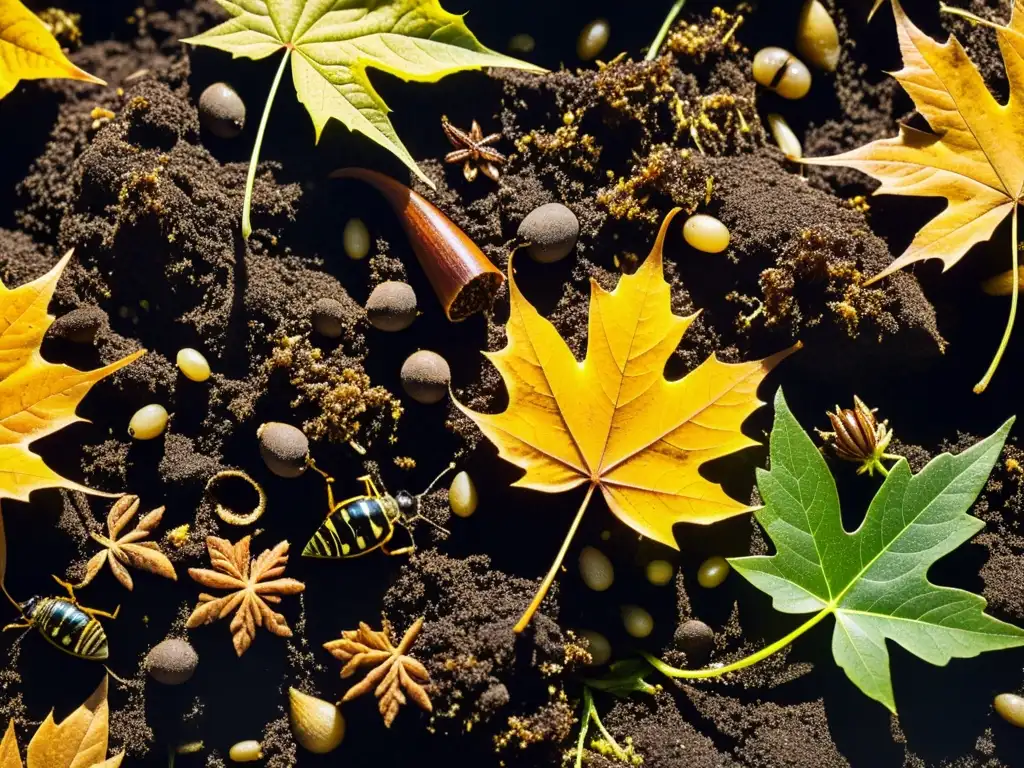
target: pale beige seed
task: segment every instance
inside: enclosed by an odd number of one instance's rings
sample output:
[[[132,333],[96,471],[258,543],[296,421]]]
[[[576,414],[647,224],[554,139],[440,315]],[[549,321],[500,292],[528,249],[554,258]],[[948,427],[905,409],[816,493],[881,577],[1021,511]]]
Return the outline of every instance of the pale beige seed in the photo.
[[[653,618],[649,612],[637,605],[624,605],[621,610],[622,620],[627,633],[634,638],[642,639],[650,635],[654,627],[654,623]]]
[[[182,348],[177,354],[176,360],[179,370],[189,379],[196,382],[202,382],[207,380],[211,374],[211,369],[209,364],[205,357],[197,350],[192,348]]]
[[[813,66],[829,72],[835,71],[839,58],[841,49],[838,31],[831,16],[820,0],[806,0],[802,9],[798,24],[796,40],[796,48],[801,57]]]
[[[605,636],[593,630],[583,630],[578,633],[588,641],[588,651],[591,657],[590,666],[601,666],[607,663],[611,657],[611,647],[609,642]]]
[[[473,482],[468,473],[461,470],[453,479],[449,491],[449,500],[451,509],[455,515],[464,518],[471,516],[476,510],[478,502],[477,491]]]
[[[730,234],[728,229],[721,221],[707,214],[697,214],[690,217],[684,224],[683,231],[684,238],[689,245],[698,250],[708,253],[720,253],[728,247],[730,240]]]
[[[345,733],[345,720],[340,710],[335,704],[304,693],[294,688],[289,688],[290,713],[289,717],[293,734],[300,745],[307,750],[315,754],[325,754],[337,748],[343,740]]]
[[[994,707],[997,713],[1007,722],[1017,727],[1024,728],[1024,697],[1014,694],[1004,693],[996,696],[994,700]]]
[[[579,570],[584,583],[592,590],[600,592],[609,589],[614,581],[614,566],[606,555],[594,547],[586,546],[581,552],[579,558]]]
[[[665,560],[658,559],[650,561],[645,568],[647,580],[652,584],[658,586],[663,586],[669,583],[673,579],[674,571],[672,564]]]
[[[262,759],[263,755],[260,742],[255,740],[247,740],[236,743],[229,749],[229,756],[232,761],[237,762],[253,762]]]
[[[766,117],[771,132],[778,146],[789,159],[796,160],[802,158],[802,146],[796,135],[783,117],[775,113],[770,113]]]
[[[358,218],[351,218],[345,225],[343,233],[343,244],[346,255],[353,260],[360,260],[366,257],[370,248],[370,234],[364,222]]]
[[[811,75],[809,69],[798,59],[785,49],[777,47],[762,48],[755,56],[752,67],[754,79],[763,86],[775,91],[781,96],[788,99],[799,99],[804,97],[811,88]]]
[[[131,418],[128,429],[130,436],[138,440],[148,440],[156,438],[165,430],[169,417],[168,413],[162,404],[150,404],[138,410]]]
[[[607,44],[610,36],[610,23],[604,19],[597,19],[587,24],[581,32],[577,41],[577,56],[584,61],[589,61],[597,57]]]

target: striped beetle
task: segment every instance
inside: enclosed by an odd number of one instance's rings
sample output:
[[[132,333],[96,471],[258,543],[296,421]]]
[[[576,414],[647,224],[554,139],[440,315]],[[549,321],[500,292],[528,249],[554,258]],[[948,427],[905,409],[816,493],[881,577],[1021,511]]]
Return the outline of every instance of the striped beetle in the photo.
[[[96,617],[115,619],[119,612],[119,607],[112,613],[87,608],[79,604],[74,594],[74,586],[53,575],[56,582],[68,592],[69,597],[33,597],[20,604],[11,597],[2,583],[3,592],[22,616],[22,621],[3,626],[3,631],[14,629],[36,628],[45,639],[57,648],[76,657],[92,661],[105,661],[109,654],[106,633]]]
[[[307,459],[308,465],[326,480],[329,515],[303,549],[302,556],[325,559],[347,559],[357,557],[379,549],[388,555],[403,555],[415,551],[415,541],[409,524],[418,518],[447,533],[445,529],[430,520],[417,511],[419,498],[428,493],[445,474],[456,466],[454,462],[438,475],[422,493],[414,497],[406,491],[400,491],[393,496],[379,491],[369,475],[356,478],[365,484],[365,494],[335,503],[333,488],[334,478],[318,468],[312,459]],[[410,545],[391,550],[386,548],[399,524],[406,530],[410,539]]]

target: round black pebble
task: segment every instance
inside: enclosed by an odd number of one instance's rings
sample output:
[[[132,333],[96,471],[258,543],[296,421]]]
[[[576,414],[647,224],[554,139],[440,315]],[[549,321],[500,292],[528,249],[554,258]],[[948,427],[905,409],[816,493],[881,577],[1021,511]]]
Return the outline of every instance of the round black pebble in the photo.
[[[435,352],[425,350],[421,350],[409,356],[404,363],[401,370],[401,379],[404,390],[415,400],[425,404],[438,403],[447,393],[450,380],[450,368],[446,360]]]
[[[328,338],[339,338],[342,334],[345,322],[345,308],[339,301],[329,298],[321,298],[314,305],[311,318],[314,329],[320,334]]]
[[[156,645],[147,655],[144,663],[144,667],[150,676],[158,682],[168,685],[179,685],[187,681],[193,676],[199,661],[198,655],[192,646],[185,640],[178,638],[168,638]]]
[[[274,474],[284,478],[294,478],[300,476],[306,470],[308,453],[308,440],[302,431],[291,425],[279,422],[266,422],[256,431],[260,444],[260,453],[266,465]]]
[[[63,338],[78,343],[92,343],[97,333],[106,321],[106,314],[97,306],[86,306],[74,310],[56,319],[49,329],[49,333],[59,338]]]
[[[217,82],[207,87],[200,96],[199,105],[199,114],[202,125],[217,137],[228,139],[238,136],[244,128],[246,113],[245,104],[235,90],[225,83]]]
[[[411,286],[406,283],[397,281],[387,281],[375,286],[366,303],[367,316],[371,324],[380,330],[394,332],[407,329],[415,319],[417,311],[417,303],[416,296]]]
[[[569,254],[575,246],[579,233],[579,223],[575,214],[567,207],[559,203],[549,203],[539,207],[526,216],[520,225],[517,233],[520,239],[528,244],[527,251],[532,258],[539,262],[548,263],[559,261]]]
[[[714,632],[708,625],[698,620],[692,619],[685,622],[677,628],[674,638],[676,646],[687,654],[688,661],[692,664],[701,664],[708,658],[714,646]]]

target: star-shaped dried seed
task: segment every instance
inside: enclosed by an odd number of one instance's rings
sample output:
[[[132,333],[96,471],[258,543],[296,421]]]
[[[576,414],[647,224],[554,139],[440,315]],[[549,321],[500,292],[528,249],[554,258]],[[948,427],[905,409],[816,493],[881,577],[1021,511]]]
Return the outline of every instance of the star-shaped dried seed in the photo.
[[[189,568],[189,574],[196,582],[210,588],[235,590],[230,594],[219,598],[202,592],[199,598],[200,602],[187,621],[186,627],[190,629],[221,619],[235,612],[230,625],[236,654],[240,656],[250,647],[258,626],[262,626],[280,637],[291,637],[292,633],[284,617],[272,610],[266,603],[280,603],[281,596],[301,593],[306,585],[292,578],[277,578],[283,575],[288,559],[289,542],[283,540],[271,550],[266,550],[250,562],[250,535],[233,544],[225,539],[208,535],[207,546],[213,570]]]
[[[344,695],[342,703],[349,701],[376,687],[374,692],[379,701],[379,709],[386,727],[391,726],[401,706],[407,703],[406,694],[425,711],[432,712],[432,705],[423,684],[429,682],[429,673],[421,663],[407,654],[423,625],[421,617],[408,630],[396,648],[390,640],[390,625],[385,621],[382,631],[374,631],[362,621],[358,630],[343,631],[341,639],[325,643],[324,647],[337,659],[347,662],[341,672],[342,679],[350,677],[363,667],[373,668],[365,678]]]
[[[448,139],[456,149],[445,156],[446,163],[463,163],[464,178],[469,182],[475,181],[479,170],[496,183],[501,175],[497,166],[506,162],[506,157],[488,145],[500,140],[502,134],[496,133],[484,136],[478,121],[474,120],[468,133],[452,125],[446,118],[442,118],[442,126]]]
[[[144,570],[172,580],[177,579],[174,567],[156,542],[144,541],[160,523],[165,508],[161,507],[146,514],[129,534],[118,536],[137,513],[140,505],[139,496],[125,495],[118,499],[108,514],[107,527],[109,537],[90,532],[91,537],[105,548],[92,557],[87,564],[85,578],[76,586],[84,587],[96,577],[105,563],[109,563],[112,573],[126,589],[133,590],[133,578],[125,566]]]

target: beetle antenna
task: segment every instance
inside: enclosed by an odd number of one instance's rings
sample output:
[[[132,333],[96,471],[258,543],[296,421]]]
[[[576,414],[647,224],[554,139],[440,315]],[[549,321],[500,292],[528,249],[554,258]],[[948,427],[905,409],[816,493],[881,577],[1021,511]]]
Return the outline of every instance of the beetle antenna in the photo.
[[[431,520],[421,513],[417,513],[417,514],[407,519],[409,523],[414,520],[422,520],[442,532],[447,536],[451,534],[447,529]]]
[[[123,685],[128,686],[129,682],[125,680],[112,671],[108,665],[102,664],[107,673],[117,681]]]
[[[424,491],[418,494],[417,498],[424,496],[431,492],[435,486],[441,479],[447,473],[455,468],[456,464],[453,460],[445,469],[434,478]]]
[[[4,579],[0,577],[0,589],[6,597],[17,610],[20,615],[24,615],[20,604],[16,601],[11,596],[7,590],[5,584]]]

